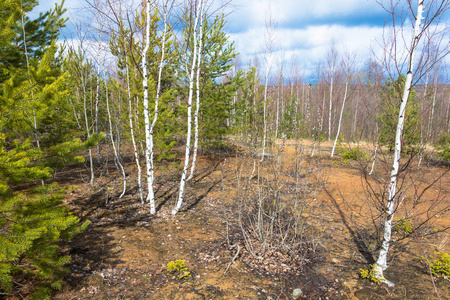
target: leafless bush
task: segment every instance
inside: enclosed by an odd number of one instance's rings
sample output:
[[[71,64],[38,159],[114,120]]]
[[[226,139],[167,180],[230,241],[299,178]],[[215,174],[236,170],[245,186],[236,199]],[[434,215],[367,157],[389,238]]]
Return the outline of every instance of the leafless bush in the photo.
[[[285,263],[293,265],[297,262],[302,263],[314,249],[316,245],[312,245],[307,233],[310,224],[308,217],[311,213],[313,203],[325,184],[319,167],[305,161],[305,154],[298,147],[293,155],[286,152],[284,146],[278,148],[274,147],[271,152],[267,152],[263,161],[258,157],[240,157],[234,174],[237,193],[233,198],[230,210],[231,214],[228,218],[230,226],[230,244],[241,244],[244,253],[248,253],[254,259],[261,261],[269,256],[288,268]]]

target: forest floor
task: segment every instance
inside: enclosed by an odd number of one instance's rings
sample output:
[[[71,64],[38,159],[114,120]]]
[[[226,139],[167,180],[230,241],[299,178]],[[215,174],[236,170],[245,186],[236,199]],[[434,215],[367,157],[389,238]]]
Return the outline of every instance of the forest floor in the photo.
[[[299,144],[287,143],[283,148],[284,162],[280,165],[289,170],[295,156],[302,152],[303,170],[316,170],[305,176],[315,176],[310,182],[321,182],[301,217],[306,225],[304,234],[307,241],[301,261],[293,260],[281,253],[261,254],[257,257],[250,256],[242,242],[239,257],[230,265],[237,250],[227,244],[227,224],[232,224],[236,215],[232,203],[239,192],[238,171],[241,165],[255,166],[258,159],[244,155],[239,151],[203,153],[199,156],[196,175],[187,187],[186,201],[176,218],[169,214],[177,198],[181,164],[158,163],[156,191],[158,209],[156,215],[149,215],[147,204],[141,206],[137,185],[137,172],[131,156],[124,161],[128,178],[128,192],[119,200],[122,182],[111,159],[108,170],[103,166],[98,166],[96,184],[89,187],[87,168],[69,168],[57,174],[57,181],[68,189],[67,204],[81,220],[90,220],[91,224],[85,231],[64,247],[64,251],[72,256],[71,273],[65,279],[67,285],[53,295],[53,299],[292,299],[293,290],[299,288],[303,291],[302,299],[437,299],[430,277],[422,260],[421,246],[428,255],[438,251],[450,252],[447,229],[450,225],[449,210],[450,174],[446,174],[427,190],[422,198],[423,205],[416,207],[415,223],[430,217],[432,222],[420,228],[420,234],[433,233],[419,239],[420,245],[413,236],[398,242],[392,249],[390,265],[384,275],[397,285],[393,288],[375,284],[359,277],[359,268],[368,268],[378,250],[373,248],[374,224],[378,226],[380,221],[368,200],[367,186],[355,161],[347,161],[338,156],[330,158],[331,143],[321,143],[321,152],[310,158],[310,143],[304,141]],[[426,184],[434,180],[449,167],[425,164],[419,169],[413,165],[410,178],[417,178],[409,188],[420,192]],[[176,275],[168,274],[167,263],[183,258],[192,278],[179,280]],[[437,290],[442,299],[450,299],[450,280],[442,278],[435,278]],[[230,240],[235,240],[232,235],[237,228],[229,230]]]

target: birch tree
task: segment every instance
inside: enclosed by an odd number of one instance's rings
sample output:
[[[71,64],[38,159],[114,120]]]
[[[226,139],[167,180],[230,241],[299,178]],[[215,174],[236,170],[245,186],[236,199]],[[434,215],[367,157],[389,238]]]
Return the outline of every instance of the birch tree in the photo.
[[[203,0],[200,0],[200,4],[197,7],[194,19],[193,32],[193,44],[192,59],[189,76],[189,93],[188,97],[187,118],[187,132],[186,139],[185,156],[182,174],[180,182],[179,193],[177,202],[172,212],[173,215],[176,215],[181,206],[183,202],[186,182],[187,172],[189,164],[190,156],[190,149],[192,125],[192,104],[194,79],[196,63],[198,52],[197,38],[198,22],[201,14],[203,10]]]
[[[335,69],[338,56],[337,51],[335,44],[333,44],[328,54],[328,62],[330,81],[330,88],[329,105],[328,126],[328,140],[329,142],[331,138],[332,122],[332,114],[333,92],[333,86],[335,73]]]
[[[126,174],[122,164],[120,160],[120,158],[114,137],[113,127],[112,124],[110,107],[109,102],[108,88],[108,84],[105,80],[105,90],[106,102],[108,118],[109,128],[109,135],[113,149],[115,160],[117,164],[118,165],[123,177],[123,188],[122,192],[118,198],[122,198],[126,191],[127,182],[126,179]]]
[[[156,212],[155,199],[153,187],[154,179],[154,157],[153,153],[154,149],[153,140],[153,136],[155,127],[158,117],[159,102],[161,91],[161,80],[164,63],[165,48],[166,42],[166,36],[168,27],[167,20],[168,0],[163,1],[163,27],[161,53],[161,57],[158,69],[157,89],[156,92],[153,121],[150,126],[147,141],[150,144],[146,146],[150,156],[148,159],[149,166],[147,166],[148,178],[148,184],[149,188],[148,193],[148,201],[150,205],[150,213],[155,214]],[[147,23],[150,18],[148,7],[147,9]],[[148,103],[147,105],[147,113],[148,111]],[[147,24],[147,31],[149,27]]]
[[[427,6],[427,13],[424,13],[424,0],[418,0],[417,5],[417,13],[414,13],[412,1],[408,1],[407,8],[409,11],[414,25],[412,37],[410,46],[404,45],[407,51],[405,56],[407,63],[406,78],[401,99],[395,136],[394,153],[393,162],[390,174],[390,179],[387,202],[384,211],[384,216],[383,237],[381,247],[378,258],[373,268],[374,276],[391,287],[395,285],[384,277],[383,272],[388,266],[387,258],[391,241],[392,225],[396,207],[398,206],[399,193],[397,191],[397,183],[400,167],[400,160],[402,151],[402,139],[403,129],[405,122],[405,114],[409,95],[414,84],[428,70],[449,52],[446,48],[436,54],[431,55],[426,51],[429,46],[432,39],[438,37],[442,38],[443,30],[435,31],[433,26],[437,25],[449,7],[449,1],[430,1]],[[397,45],[398,36],[395,35],[391,41],[391,47],[385,48],[385,60],[386,66],[390,66],[395,65],[397,70],[401,70],[401,64],[400,55],[396,52],[399,45]],[[395,1],[391,0],[384,8],[392,15],[393,27],[393,31],[398,30],[395,25],[399,18],[403,17],[404,11],[399,14],[398,9],[399,1]],[[421,46],[422,54],[415,70],[416,59],[415,58],[419,45]],[[391,58],[398,59],[390,63]],[[401,40],[405,41],[404,36],[401,36]],[[425,15],[424,23],[421,22]],[[446,28],[444,34],[449,31]]]
[[[346,55],[342,63],[343,65],[345,80],[345,88],[343,101],[341,109],[340,114],[337,131],[331,154],[331,158],[333,158],[337,142],[339,138],[341,127],[344,109],[345,109],[345,105],[348,93],[348,87],[349,79],[350,81],[353,74],[352,73],[352,66],[354,63],[354,57],[352,57],[348,54],[349,55]]]
[[[275,43],[275,23],[272,17],[271,13],[269,8],[266,16],[265,33],[265,52],[263,57],[265,62],[266,67],[265,76],[264,90],[263,111],[263,134],[262,149],[261,162],[264,160],[267,135],[267,107],[268,89],[269,77],[274,60],[274,56],[273,51]]]
[[[194,174],[197,156],[198,149],[199,129],[199,123],[198,116],[199,118],[200,100],[200,75],[202,56],[203,29],[203,21],[204,17],[203,14],[204,6],[202,1],[201,5],[202,5],[201,9],[200,18],[199,39],[199,43],[197,57],[196,83],[196,109],[194,115],[194,145],[192,162],[189,176],[187,180],[188,181],[192,179]]]

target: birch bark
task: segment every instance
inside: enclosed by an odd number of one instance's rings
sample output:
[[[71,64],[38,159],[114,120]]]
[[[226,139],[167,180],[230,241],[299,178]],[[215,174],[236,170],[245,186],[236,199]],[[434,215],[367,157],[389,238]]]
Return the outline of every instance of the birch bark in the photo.
[[[331,154],[331,158],[333,158],[337,142],[338,141],[341,127],[342,119],[346,101],[348,89],[348,80],[347,78],[345,85],[345,89],[343,103],[341,109],[340,115],[337,132],[336,136],[332,150]]]
[[[200,73],[202,56],[203,28],[203,10],[204,8],[202,4],[200,16],[199,41],[197,58],[196,91],[196,109],[194,115],[194,145],[192,163],[189,176],[187,180],[188,181],[192,179],[194,174],[196,163],[198,149],[199,127],[199,121],[198,119],[200,103]]]
[[[161,82],[163,66],[164,62],[167,27],[167,5],[168,1],[164,1],[163,8],[163,18],[164,26],[162,38],[161,55],[160,63],[158,69],[158,75],[157,88],[155,100],[154,116],[151,124],[149,128],[149,136],[147,140],[149,143],[147,146],[149,153],[148,163],[149,161],[148,170],[148,182],[149,188],[148,199],[147,199],[150,205],[150,213],[155,215],[156,211],[155,199],[153,187],[154,181],[154,154],[153,147],[154,149],[153,135],[155,126],[158,118],[159,106],[159,102],[161,90]],[[148,13],[147,17],[149,21],[149,14]]]
[[[105,84],[105,88],[106,88],[105,92],[107,108],[108,120],[109,121],[110,135],[111,142],[113,149],[115,157],[115,160],[119,167],[123,176],[123,190],[119,197],[120,198],[122,198],[126,191],[126,174],[124,170],[123,166],[120,161],[117,149],[115,143],[113,133],[113,129],[112,125],[110,109],[109,104],[108,89],[108,85],[106,81]]]
[[[394,155],[392,169],[391,169],[389,189],[388,194],[388,200],[385,212],[384,228],[383,233],[383,238],[380,252],[373,269],[374,275],[389,286],[391,287],[395,285],[384,278],[383,272],[387,267],[387,257],[391,239],[392,225],[392,221],[394,217],[396,200],[396,192],[400,158],[401,158],[402,135],[405,119],[405,115],[407,103],[412,83],[414,62],[415,53],[420,37],[420,27],[422,18],[423,6],[424,0],[418,0],[418,5],[416,17],[411,51],[409,57],[409,64],[404,89],[398,117],[398,122],[396,130]]]
[[[138,186],[140,199],[142,204],[144,203],[143,195],[142,182],[141,183],[142,172],[139,159],[139,155],[137,147],[135,140],[134,127],[132,118],[133,114],[132,107],[132,100],[130,87],[129,70],[127,53],[125,53],[126,63],[127,88],[128,95],[129,113],[129,117],[130,131],[132,143],[133,144],[134,154],[136,164],[138,172]]]
[[[187,173],[190,157],[190,145],[191,141],[192,121],[192,107],[193,89],[195,69],[197,56],[197,31],[198,19],[200,16],[200,9],[203,5],[203,0],[201,0],[199,5],[197,7],[196,13],[194,21],[193,44],[194,47],[193,51],[193,55],[190,73],[189,78],[189,91],[187,113],[187,132],[185,154],[185,158],[180,185],[178,199],[176,205],[172,211],[172,215],[176,215],[179,210],[180,209],[184,199],[184,194],[186,182]]]
[[[147,182],[147,187],[148,191],[147,200],[154,199],[153,182],[153,178],[151,156],[153,155],[152,151],[153,151],[150,127],[149,110],[148,82],[147,57],[147,53],[149,49],[150,45],[150,0],[146,0],[146,22],[145,45],[142,54],[143,83],[143,96],[144,118],[144,126],[146,142],[145,155],[146,164]]]

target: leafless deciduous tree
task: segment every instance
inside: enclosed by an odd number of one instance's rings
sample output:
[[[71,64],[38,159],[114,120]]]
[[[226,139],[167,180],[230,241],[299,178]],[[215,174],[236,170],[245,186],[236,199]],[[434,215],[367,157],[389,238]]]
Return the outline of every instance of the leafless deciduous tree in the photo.
[[[442,28],[441,20],[449,7],[449,1],[432,0],[427,2],[427,6],[424,13],[424,0],[418,0],[416,8],[412,0],[407,1],[407,6],[402,7],[401,1],[392,0],[381,4],[391,16],[392,25],[390,35],[385,34],[383,42],[385,53],[383,60],[384,65],[391,78],[397,78],[406,67],[406,79],[400,106],[395,136],[395,144],[393,162],[390,174],[388,197],[385,209],[382,244],[378,258],[374,266],[374,275],[389,286],[395,285],[383,277],[383,271],[388,267],[387,258],[391,239],[392,223],[397,205],[399,194],[397,190],[397,182],[400,169],[400,164],[402,144],[402,136],[405,119],[406,108],[410,91],[414,84],[448,53],[448,48],[440,48],[444,42],[448,46],[448,27]],[[407,38],[404,20],[405,16],[409,17],[413,25],[412,38]],[[420,51],[418,58],[416,61],[416,54]]]

